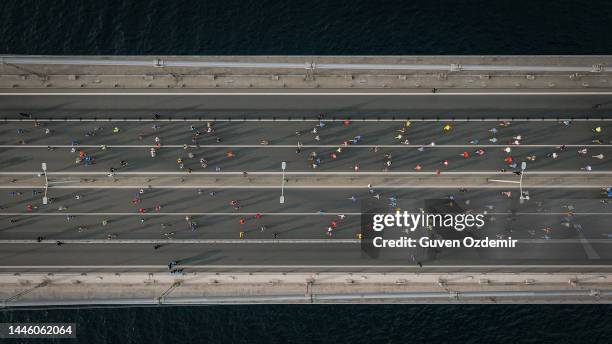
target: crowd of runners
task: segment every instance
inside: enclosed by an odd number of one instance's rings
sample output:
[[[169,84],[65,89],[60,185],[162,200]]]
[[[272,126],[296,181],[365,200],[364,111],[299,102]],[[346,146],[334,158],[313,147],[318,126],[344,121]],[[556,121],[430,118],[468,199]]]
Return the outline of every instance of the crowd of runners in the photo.
[[[586,147],[569,147],[561,145],[552,148],[543,155],[519,154],[517,148],[530,139],[527,135],[516,134],[506,135],[505,131],[514,124],[508,121],[493,122],[486,131],[473,133],[465,139],[465,150],[456,156],[442,160],[435,164],[417,163],[410,169],[417,172],[428,170],[439,175],[458,161],[486,159],[492,149],[503,151],[503,158],[489,162],[497,171],[522,174],[521,162],[545,159],[558,160],[572,155],[580,158],[584,162],[580,170],[586,172],[593,171],[593,162],[608,159],[597,146],[611,143],[606,128],[598,124],[591,128],[590,142],[584,142]],[[358,133],[345,137],[337,137],[337,146],[333,149],[319,149],[314,146],[326,135],[329,127],[340,126],[350,128],[353,124],[351,120],[327,121],[322,115],[310,130],[297,130],[289,135],[295,135],[295,154],[308,161],[308,166],[315,172],[331,161],[345,159],[346,151],[370,139]],[[197,161],[198,170],[221,172],[222,161],[214,161],[210,157],[195,154],[199,144],[203,140],[224,143],[224,131],[217,129],[215,122],[206,122],[199,125],[185,124],[184,133],[185,141],[182,154],[175,156],[177,169],[191,174],[195,168],[192,162]],[[67,154],[73,155],[75,166],[90,166],[96,163],[96,158],[109,150],[115,136],[126,134],[120,124],[113,124],[110,128],[98,125],[86,130],[81,137],[72,138]],[[166,139],[162,133],[163,122],[154,122],[148,129],[129,134],[144,146],[149,146],[143,154],[148,154],[151,160],[161,159],[160,154]],[[237,217],[239,238],[247,238],[251,232],[269,232],[272,237],[278,238],[282,231],[274,228],[268,230],[265,214]],[[126,206],[131,206],[133,211],[140,214],[163,213],[164,204],[160,203],[145,207],[142,201],[149,190],[137,189],[131,199],[125,200]],[[412,121],[407,120],[398,125],[393,132],[387,133],[397,145],[414,145],[410,137],[417,129]],[[402,158],[385,147],[372,146],[371,154],[379,156],[383,162],[380,171],[385,172],[394,170],[394,162]],[[350,196],[349,201],[355,203],[366,197],[388,199],[388,206],[394,210],[400,209],[399,199],[392,194],[385,194],[370,186],[367,194]],[[335,231],[343,226],[345,215],[340,215],[329,220],[328,225],[321,229],[322,235],[333,237]],[[40,135],[46,137],[58,134],[41,123],[33,122],[34,129],[17,128],[17,136],[22,135],[31,130],[40,130]],[[125,159],[120,159],[108,171],[108,177],[115,178],[122,169],[132,164]],[[440,122],[438,136],[451,135],[459,123],[451,122]],[[108,137],[108,144],[102,144],[97,148],[82,148],[87,142],[89,137]],[[240,199],[234,199],[227,205],[228,210],[240,214],[244,210]],[[436,147],[435,136],[428,144],[420,142],[416,150],[426,156],[431,147]],[[185,216],[185,230],[197,231],[201,225],[190,216]],[[265,146],[274,144],[274,137],[262,137],[252,143]],[[169,224],[161,223],[163,238],[173,238],[176,232],[168,230]],[[223,157],[228,160],[235,159],[238,153],[233,149],[225,147]],[[53,198],[49,198],[49,204],[61,212],[69,210]],[[35,212],[41,205],[30,202],[24,205],[26,212]],[[199,194],[207,193],[210,197],[209,202],[215,202],[216,191],[193,190]],[[357,160],[350,163],[353,172],[361,172],[361,163]],[[113,219],[104,218],[99,225],[104,228],[112,227]],[[560,130],[572,127],[571,121],[559,121]],[[500,197],[513,197],[512,191],[507,190],[500,192]],[[24,191],[10,191],[10,197],[20,197]],[[138,219],[142,225],[147,225],[147,217],[143,216]],[[67,215],[65,221],[73,221],[75,216]],[[84,226],[78,226],[79,233],[88,229]],[[115,239],[118,234],[110,233],[108,239]],[[27,144],[26,139],[19,139],[18,144]],[[41,190],[32,190],[32,196],[39,194]],[[248,166],[244,166],[244,175],[248,175]],[[74,193],[75,200],[79,200],[81,195]],[[566,212],[571,215],[571,204]],[[49,150],[58,149],[48,145]],[[466,190],[459,189],[460,194]],[[217,148],[209,148],[211,152]]]
[[[457,143],[475,146],[466,149],[455,157],[446,158],[435,164],[416,163],[411,168],[415,171],[433,170],[440,174],[457,160],[486,159],[490,149],[503,150],[505,156],[499,161],[490,161],[491,165],[503,172],[517,169],[519,161],[533,161],[545,159],[561,160],[570,155],[576,155],[585,160],[580,169],[584,171],[593,171],[592,161],[600,161],[606,158],[605,154],[598,150],[585,147],[571,149],[561,144],[540,156],[533,154],[521,156],[513,148],[531,140],[525,135],[519,134],[505,135],[505,130],[513,125],[510,121],[501,121],[493,124],[484,132],[474,132],[462,142]],[[366,138],[359,133],[343,138],[339,136],[335,150],[311,148],[319,143],[329,127],[341,126],[350,127],[353,123],[349,120],[327,122],[322,115],[319,121],[309,130],[295,130],[295,151],[298,155],[303,153],[305,143],[310,145],[305,157],[311,169],[316,170],[332,161],[344,159],[345,152],[352,146],[358,145],[367,140],[369,145],[376,142],[377,138]],[[180,154],[174,158],[178,169],[190,172],[196,170],[208,170],[212,164],[214,171],[221,172],[223,161],[217,158],[213,161],[210,157],[201,155],[197,149],[202,141],[223,143],[223,130],[217,130],[214,122],[199,123],[199,126],[185,124],[184,134],[171,133],[173,141],[178,136],[185,138],[183,145],[184,154]],[[108,150],[115,136],[127,134],[118,124],[109,129],[99,125],[86,129],[81,136],[70,140],[70,153],[74,155],[75,165],[91,166],[96,163],[96,158]],[[162,134],[162,126],[167,124],[155,122],[147,129],[132,133],[139,144],[146,146],[151,159],[157,159],[164,146],[165,139]],[[424,161],[430,147],[436,146],[436,136],[432,136],[431,142],[412,142],[411,136],[420,129],[414,127],[412,122],[408,120],[389,134],[397,145],[419,145],[415,149],[423,154]],[[374,145],[371,149],[373,154],[381,156],[383,163],[379,171],[390,171],[399,157],[388,149]],[[603,125],[597,125],[591,128],[592,134],[591,141],[582,143],[589,146],[612,143]],[[104,136],[108,139],[108,144],[102,144],[97,148],[80,148],[87,144],[88,138]],[[450,122],[440,122],[439,138],[453,133],[456,123]],[[34,130],[40,130],[40,136],[52,136],[59,133],[38,122],[34,122]],[[108,174],[112,177],[117,172],[129,165],[128,160],[120,159],[109,169]],[[237,151],[223,148],[224,152],[224,159],[230,160],[237,157]],[[262,137],[254,144],[269,145],[274,143],[274,138]],[[350,162],[353,171],[358,172],[362,170],[360,160]],[[559,121],[560,127],[567,128],[572,126],[571,121]],[[18,136],[25,134],[32,129],[17,128]],[[485,148],[481,145],[498,145],[498,148]],[[18,144],[27,144],[26,139],[19,139]],[[48,146],[48,150],[55,150],[55,146]],[[558,132],[563,136],[563,131]]]

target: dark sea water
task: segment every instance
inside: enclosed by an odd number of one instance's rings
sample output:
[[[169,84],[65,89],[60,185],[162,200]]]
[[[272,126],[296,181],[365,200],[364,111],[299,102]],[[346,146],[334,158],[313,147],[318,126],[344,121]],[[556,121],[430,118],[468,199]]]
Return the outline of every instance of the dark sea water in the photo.
[[[0,54],[196,54],[322,54],[326,55],[409,54],[612,54],[612,1],[599,0],[583,1],[436,0],[422,1],[333,1],[233,0],[197,1],[160,0],[138,1],[0,0]],[[612,343],[612,306],[525,305],[520,306],[484,305],[400,305],[292,306],[270,305],[266,306],[234,306],[0,311],[0,322],[77,322],[80,343],[317,343],[324,342],[347,343]],[[40,343],[44,340],[31,340],[24,342]]]
[[[0,53],[31,54],[218,54],[227,55],[250,54],[349,54],[353,55],[376,54],[608,54],[612,52],[612,0],[533,0],[529,1],[509,0],[388,0],[366,1],[347,0],[309,1],[281,0],[146,0],[134,1],[100,0],[0,0]]]
[[[253,306],[164,307],[154,308],[92,309],[0,312],[0,322],[46,321],[51,322],[77,322],[78,342],[85,343],[256,343],[260,344],[283,343],[428,343],[531,343],[535,344],[546,343],[611,343],[611,307],[598,305],[582,306],[548,305],[517,306],[513,305],[295,305],[259,305]],[[28,343],[42,342],[42,339],[30,339]],[[72,340],[62,339],[54,342],[69,342]],[[15,340],[6,343],[20,342]]]

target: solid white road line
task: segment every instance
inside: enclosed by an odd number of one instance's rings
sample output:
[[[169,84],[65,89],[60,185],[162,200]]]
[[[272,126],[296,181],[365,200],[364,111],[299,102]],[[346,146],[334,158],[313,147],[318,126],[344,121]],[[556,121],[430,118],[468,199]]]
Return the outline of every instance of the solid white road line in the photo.
[[[425,96],[429,97],[452,96],[565,96],[612,95],[610,91],[588,91],[583,92],[571,91],[528,91],[506,92],[493,91],[489,92],[455,92],[451,90],[445,90],[441,92],[434,93],[428,92],[333,92],[333,90],[326,92],[132,92],[128,90],[124,92],[41,92],[16,92],[12,93],[0,92],[0,96],[333,96]]]
[[[325,238],[321,239],[62,239],[44,240],[40,242],[36,240],[0,240],[0,245],[5,244],[51,244],[56,245],[58,240],[65,244],[360,244],[361,242],[356,239],[336,239]]]
[[[439,144],[432,146],[427,144],[419,145],[412,144],[408,145],[400,144],[382,144],[378,145],[350,145],[345,148],[403,148],[425,148],[429,149],[444,148],[498,148],[503,149],[509,145],[491,145],[487,144],[483,145],[463,144]],[[295,144],[279,144],[259,145],[253,144],[249,145],[243,144],[236,144],[234,145],[187,145],[188,148],[283,148],[289,148],[294,149],[298,146]],[[0,145],[0,148],[50,148],[101,148],[102,144],[94,145],[59,145],[52,144],[48,145]],[[522,144],[520,145],[512,145],[512,149],[529,148],[554,148],[563,146],[563,144]],[[580,145],[570,144],[564,146],[570,148],[607,148],[612,147],[612,144],[586,144]],[[155,145],[114,145],[103,145],[109,148],[140,148],[144,149],[157,148]],[[342,146],[338,144],[333,145],[301,145],[302,148],[337,148]],[[184,145],[164,145],[157,149],[166,148],[184,148]]]
[[[603,269],[612,268],[612,265],[596,264],[562,264],[558,265],[552,264],[528,265],[530,264],[502,265],[430,265],[426,264],[422,267],[418,267],[416,264],[410,265],[337,265],[252,265],[245,264],[243,265],[214,265],[180,264],[180,267],[199,269],[306,269],[343,269],[347,268],[352,269],[414,269],[418,270],[435,269],[483,269],[489,271],[499,269],[559,269],[563,268],[570,269]],[[148,269],[157,268],[167,271],[167,265],[160,265],[153,264],[149,265],[45,265],[0,265],[0,269],[87,269]]]
[[[196,117],[174,118],[162,118],[158,119],[148,118],[103,118],[99,117],[89,118],[6,118],[0,120],[6,122],[180,122],[184,123],[191,122],[290,122],[321,122],[316,118],[304,118],[304,116],[289,116],[286,118],[278,118],[277,115],[265,115],[272,118],[259,118],[264,115],[247,115],[255,118],[219,118],[215,117],[211,118]],[[404,122],[408,120],[415,122],[498,122],[502,121],[519,122],[560,122],[566,120],[574,122],[602,122],[612,121],[611,115],[593,115],[588,118],[573,118],[569,117],[547,118],[538,118],[532,117],[528,118],[512,117],[476,118],[419,118],[407,116],[404,114],[399,114],[395,116],[391,115],[386,115],[386,117],[366,118],[353,118],[349,115],[344,118],[326,118],[323,122],[342,122],[346,119],[350,118],[352,123],[367,122]]]
[[[298,212],[276,213],[264,212],[260,213],[252,212],[247,213],[245,212],[241,213],[219,212],[214,213],[200,212],[147,212],[143,214],[136,212],[131,213],[119,212],[84,213],[74,212],[66,212],[64,213],[0,213],[0,216],[65,216],[69,215],[76,216],[238,216],[245,217],[249,216],[253,217],[258,214],[265,216],[337,216],[341,215],[352,216],[360,216],[362,213],[348,213],[332,212],[328,213],[310,212]]]
[[[80,182],[80,178],[79,180],[67,180],[57,181],[53,181],[46,183],[49,185],[63,184],[72,183],[78,183]]]
[[[595,240],[586,238],[582,232],[583,231],[577,231],[577,235],[579,236],[578,243],[579,241],[582,245],[584,250],[587,255],[588,259],[600,259],[599,255],[592,246],[591,244],[593,243],[597,243],[596,238]],[[607,239],[602,239],[605,240]]]
[[[259,213],[253,212],[165,212],[147,212],[143,214],[136,212],[99,212],[95,213],[81,212],[70,212],[65,212],[40,213],[30,212],[12,212],[0,213],[0,216],[94,216],[237,216],[241,217],[252,216],[259,214],[263,216],[338,216],[342,215],[349,216],[361,216],[363,213],[353,212],[263,212]],[[488,212],[487,216],[521,215],[530,216],[566,216],[569,212],[528,212],[504,213]],[[612,212],[571,212],[572,216],[584,216],[588,215],[603,216],[612,216]]]
[[[42,240],[40,243],[36,240],[0,240],[0,245],[15,244],[51,244],[56,245],[58,240],[65,244],[360,244],[363,242],[358,239],[335,239],[325,238],[323,239],[109,239],[64,239]],[[523,244],[584,244],[585,241],[581,239],[514,239]],[[599,244],[612,244],[612,239],[586,239],[586,243]],[[596,258],[588,257],[591,259],[599,259],[598,254]]]
[[[286,171],[285,175],[306,175],[315,176],[338,175],[359,176],[370,175],[383,176],[406,175],[436,175],[436,172],[420,171],[421,172],[411,171],[365,171],[361,172],[345,171],[324,171],[320,172],[310,171]],[[178,175],[182,176],[197,175],[215,175],[219,176],[228,175],[242,175],[245,173],[240,171],[220,172],[214,172],[194,171],[190,173],[186,171],[139,171],[135,172],[115,172],[114,175],[119,176],[124,175],[128,176],[133,175],[142,175],[146,176],[153,175]],[[524,175],[612,175],[612,171],[526,171]],[[497,175],[501,176],[506,175],[514,175],[511,171],[506,172],[492,171],[443,171],[442,175]],[[101,171],[97,172],[57,172],[47,171],[47,176],[56,175],[108,175],[108,172]],[[22,171],[8,172],[2,171],[0,175],[38,175],[42,171]],[[255,171],[247,173],[249,175],[282,175],[283,171]]]
[[[208,185],[165,185],[153,186],[145,184],[137,185],[89,185],[85,184],[79,185],[55,185],[54,182],[50,182],[49,188],[58,189],[137,189],[145,188],[154,189],[188,189],[192,190],[201,189],[212,189],[216,190],[233,189],[255,190],[262,189],[279,189],[281,185],[226,185],[222,186],[218,184]],[[459,188],[474,189],[498,189],[519,188],[518,184],[514,185],[501,184],[497,185],[465,184],[459,184],[451,186],[445,185],[423,183],[418,185],[375,185],[374,189],[432,189],[455,190]],[[605,184],[597,185],[572,184],[568,185],[526,185],[531,189],[600,189],[609,186],[609,182]],[[369,189],[367,185],[305,185],[292,186],[285,185],[284,189]],[[39,185],[0,185],[0,189],[37,189],[44,188],[44,184]]]

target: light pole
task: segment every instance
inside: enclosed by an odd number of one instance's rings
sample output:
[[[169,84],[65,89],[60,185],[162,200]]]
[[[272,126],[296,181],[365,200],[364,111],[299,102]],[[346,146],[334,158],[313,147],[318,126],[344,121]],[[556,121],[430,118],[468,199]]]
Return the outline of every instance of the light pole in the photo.
[[[528,194],[526,195],[524,195],[522,187],[522,182],[524,173],[527,166],[526,162],[522,162],[521,165],[521,173],[519,181],[520,193],[520,198],[521,204],[524,200],[528,200],[530,199]]]
[[[285,176],[285,172],[287,164],[283,161],[281,165],[282,171],[282,178],[281,189],[280,204],[284,204],[284,192]]]
[[[43,204],[46,205],[48,204],[48,199],[47,195],[48,189],[49,182],[48,184],[47,169],[47,165],[44,161],[41,165],[42,170],[45,178],[45,187],[43,199]]]
[[[527,166],[526,162],[522,162],[521,164],[521,168],[519,181],[506,180],[494,179],[487,179],[488,182],[510,183],[515,184],[519,184],[520,194],[520,203],[524,203],[524,200],[529,200],[530,198],[528,192],[523,193],[522,185],[523,175],[525,172]]]

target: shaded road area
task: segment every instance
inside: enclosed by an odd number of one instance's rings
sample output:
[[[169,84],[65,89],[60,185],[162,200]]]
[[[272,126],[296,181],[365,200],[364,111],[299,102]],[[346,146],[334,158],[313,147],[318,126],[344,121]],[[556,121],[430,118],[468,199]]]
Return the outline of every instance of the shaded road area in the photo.
[[[156,113],[166,117],[240,117],[249,116],[314,116],[323,113],[333,116],[352,116],[357,117],[377,115],[392,116],[435,117],[468,116],[480,117],[513,116],[535,116],[554,117],[560,115],[584,116],[609,114],[612,99],[609,93],[589,93],[539,92],[512,95],[505,92],[490,94],[473,92],[454,95],[448,93],[428,94],[393,95],[388,92],[337,95],[332,91],[322,91],[315,93],[311,90],[302,95],[258,91],[259,95],[249,95],[249,89],[237,94],[228,93],[222,94],[216,93],[189,95],[167,93],[151,95],[130,95],[123,92],[92,95],[69,94],[48,96],[36,94],[21,95],[9,94],[3,95],[0,107],[0,116],[14,116],[26,110],[38,117],[94,117],[105,118],[112,117],[149,118]]]
[[[382,268],[390,266],[402,267],[403,271],[420,271],[412,260],[408,250],[389,250],[387,255],[372,259],[361,251],[359,245],[351,244],[326,245],[286,244],[275,244],[184,245],[178,244],[168,245],[154,251],[150,244],[133,245],[125,244],[94,244],[90,245],[68,244],[58,246],[51,244],[1,244],[0,249],[0,257],[3,261],[4,269],[16,266],[43,266],[47,269],[62,269],[62,266],[90,266],[90,271],[95,271],[97,266],[113,266],[119,269],[124,266],[137,270],[150,266],[156,269],[163,268],[169,261],[176,260],[188,268],[193,265],[203,270],[218,269],[223,266],[231,270],[248,270],[250,266],[257,269],[280,267],[285,272],[297,271],[307,269],[317,271],[321,269],[339,267],[351,269],[352,265],[363,271],[365,265]],[[531,266],[547,266],[546,272],[561,270],[567,265],[575,269],[577,265],[585,266],[582,270],[598,270],[603,265],[609,265],[612,260],[608,244],[593,244],[594,249],[602,254],[601,259],[589,261],[587,254],[575,244],[535,244],[513,249],[466,249],[461,252],[442,252],[436,261],[423,261],[423,271],[427,271],[428,264],[435,266],[449,266],[450,271],[470,271],[472,265],[478,266],[477,270],[486,271],[489,265],[492,272],[510,270],[529,271]],[[20,271],[28,271],[30,268],[21,268]],[[500,265],[507,268],[495,268]],[[499,258],[500,253],[506,258]]]

